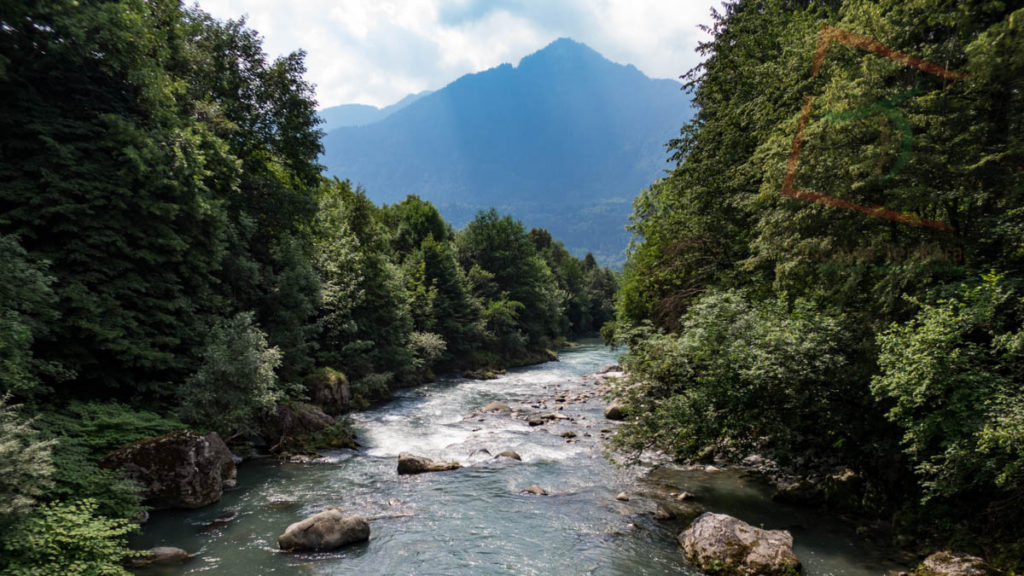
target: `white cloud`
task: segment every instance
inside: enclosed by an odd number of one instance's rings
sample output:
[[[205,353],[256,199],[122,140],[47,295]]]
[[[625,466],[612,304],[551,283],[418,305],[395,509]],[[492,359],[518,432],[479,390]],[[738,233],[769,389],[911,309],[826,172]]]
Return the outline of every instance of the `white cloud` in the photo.
[[[247,13],[249,25],[262,33],[266,50],[272,58],[301,48],[307,51],[308,80],[316,84],[321,107],[355,102],[382,106],[396,101],[408,93],[440,88],[462,75],[487,69],[505,62],[514,63],[559,37],[567,36],[587,44],[613,61],[633,64],[650,76],[676,78],[697,64],[696,43],[703,35],[696,26],[710,22],[710,11],[720,0],[199,0],[200,7],[219,19],[237,18]]]

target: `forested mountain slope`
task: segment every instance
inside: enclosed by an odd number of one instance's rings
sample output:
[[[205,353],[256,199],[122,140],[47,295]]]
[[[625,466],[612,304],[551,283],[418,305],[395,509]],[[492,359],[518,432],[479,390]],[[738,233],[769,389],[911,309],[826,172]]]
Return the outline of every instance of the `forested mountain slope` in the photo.
[[[1009,567],[1019,563],[1024,489],[1024,138],[1024,16],[1019,2],[859,1],[815,3],[768,0],[732,2],[716,20],[713,39],[701,47],[706,61],[689,75],[699,112],[672,147],[679,166],[635,200],[632,228],[637,242],[627,261],[619,304],[619,337],[632,347],[625,361],[638,385],[628,393],[635,419],[619,430],[621,446],[664,448],[682,459],[713,454],[730,461],[758,453],[804,475],[809,500],[885,515],[901,534],[922,534],[979,552]]]

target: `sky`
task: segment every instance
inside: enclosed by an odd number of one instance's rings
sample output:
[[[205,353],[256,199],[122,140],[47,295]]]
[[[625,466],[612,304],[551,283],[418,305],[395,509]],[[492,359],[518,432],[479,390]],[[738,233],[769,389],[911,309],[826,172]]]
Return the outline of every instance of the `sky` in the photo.
[[[306,50],[307,80],[315,84],[320,107],[354,103],[383,106],[396,102],[407,94],[439,89],[465,74],[482,71],[506,62],[514,63],[563,36],[585,43],[616,63],[632,64],[652,78],[677,78],[700,61],[694,50],[698,42],[708,37],[697,26],[710,23],[711,7],[720,7],[719,0],[197,0],[200,7],[218,19],[235,19],[247,14],[248,25],[263,35],[265,52],[272,58],[300,49]]]

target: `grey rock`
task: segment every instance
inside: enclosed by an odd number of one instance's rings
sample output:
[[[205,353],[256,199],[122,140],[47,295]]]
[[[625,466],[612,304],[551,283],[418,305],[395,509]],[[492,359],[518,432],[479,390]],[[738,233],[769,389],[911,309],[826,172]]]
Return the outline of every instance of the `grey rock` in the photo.
[[[994,573],[980,557],[946,551],[941,551],[928,556],[914,572],[912,576],[989,576]]]
[[[167,546],[153,547],[143,552],[141,556],[133,559],[132,564],[137,567],[152,565],[161,565],[178,564],[193,557],[193,555],[180,548]]]
[[[799,571],[802,565],[792,550],[793,540],[788,531],[759,529],[731,516],[707,512],[697,518],[678,538],[687,559],[701,570],[713,570],[724,574],[774,576],[788,575]]]
[[[354,439],[346,435],[339,435],[329,439],[316,437],[337,426],[338,421],[315,406],[299,402],[289,402],[277,406],[272,416],[265,419],[262,426],[263,434],[269,442],[271,452],[306,452],[325,447],[311,443],[311,439],[317,439],[317,444],[323,443],[330,447],[339,448],[355,448]]]
[[[532,484],[522,491],[526,493],[542,496],[546,496],[550,494],[543,488],[536,484]]]
[[[145,503],[155,509],[188,508],[199,508],[219,501],[225,488],[233,487],[236,479],[236,467],[230,451],[215,431],[203,436],[186,429],[162,436],[144,439],[119,449],[106,456],[99,464],[103,468],[121,470],[125,476],[142,486]]]
[[[452,470],[462,468],[458,462],[441,461],[443,462],[434,461],[424,457],[414,455],[410,453],[404,452],[399,454],[398,461],[398,474],[403,475],[418,474],[428,472],[435,472]]]
[[[512,408],[508,404],[503,402],[496,401],[488,404],[480,409],[479,412],[484,413],[512,413]]]
[[[653,516],[655,520],[662,521],[666,521],[675,518],[675,513],[664,505],[659,503]]]
[[[606,407],[604,414],[606,419],[617,421],[625,420],[627,416],[627,408],[625,402],[620,399],[616,398]]]
[[[346,517],[338,508],[330,508],[288,526],[278,539],[279,547],[283,550],[291,551],[320,550],[332,550],[349,544],[369,540],[370,528],[366,520],[360,517]]]
[[[323,411],[329,414],[340,414],[349,410],[352,405],[352,396],[349,381],[343,373],[327,369],[322,369],[306,379],[305,384],[310,399],[312,403],[322,408]]]
[[[496,455],[495,458],[506,458],[521,461],[522,459],[520,455],[514,451],[510,450],[505,450]]]

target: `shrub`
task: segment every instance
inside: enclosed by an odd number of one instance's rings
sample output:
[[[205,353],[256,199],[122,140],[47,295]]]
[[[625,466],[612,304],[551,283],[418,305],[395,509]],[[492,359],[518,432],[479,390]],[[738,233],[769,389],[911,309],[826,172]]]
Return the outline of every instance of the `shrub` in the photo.
[[[922,306],[916,316],[907,323],[893,325],[880,336],[879,375],[871,382],[874,395],[891,407],[887,416],[903,431],[902,445],[920,481],[925,500],[939,496],[946,498],[965,493],[1000,492],[994,499],[1015,502],[1018,509],[1024,497],[1024,401],[1021,394],[1024,372],[1024,334],[1012,310],[1015,301],[992,275],[978,286],[961,286],[952,296]]]
[[[707,446],[728,447],[735,457],[754,450],[769,450],[779,459],[809,450],[827,451],[843,445],[855,434],[850,422],[864,422],[865,413],[859,408],[869,393],[863,384],[858,385],[845,354],[852,345],[841,317],[826,315],[800,299],[791,305],[782,299],[761,303],[751,302],[741,291],[710,292],[695,302],[681,320],[681,334],[660,334],[647,326],[619,336],[631,347],[622,360],[631,377],[617,392],[627,400],[627,412],[637,416],[620,427],[615,439],[618,446],[638,450],[651,447],[667,450],[680,459],[693,458]]]
[[[281,355],[277,348],[268,347],[266,335],[253,322],[253,314],[247,312],[219,322],[212,330],[204,352],[200,369],[180,388],[181,418],[190,424],[206,429],[219,431],[226,439],[258,434],[258,417],[268,414],[285,395],[284,391],[280,388],[274,371],[280,365]]]
[[[3,540],[4,557],[8,563],[3,573],[13,576],[49,576],[56,574],[75,576],[129,576],[122,563],[135,554],[127,546],[125,536],[135,527],[124,519],[113,519],[97,514],[97,503],[88,499],[72,503],[55,502],[43,505],[26,518],[14,529],[7,531]]]
[[[51,452],[54,440],[37,441],[37,433],[30,427],[31,421],[19,417],[15,406],[7,406],[8,397],[3,395],[0,399],[0,527],[7,525],[19,516],[28,512],[37,500],[52,484],[50,477],[53,471]]]

